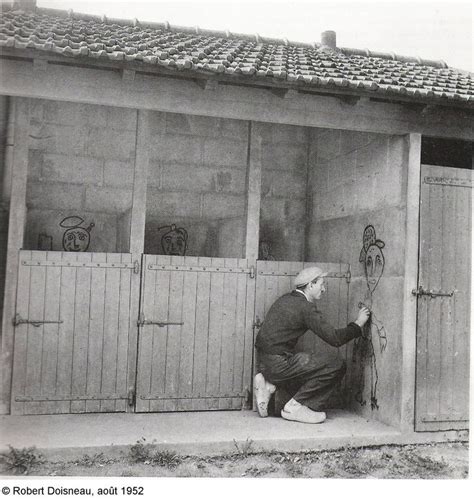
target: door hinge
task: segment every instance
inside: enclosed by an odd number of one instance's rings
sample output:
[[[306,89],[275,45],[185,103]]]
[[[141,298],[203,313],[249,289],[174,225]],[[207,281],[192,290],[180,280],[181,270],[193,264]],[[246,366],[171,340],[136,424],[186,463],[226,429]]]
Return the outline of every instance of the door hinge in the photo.
[[[140,272],[140,264],[138,260],[135,260],[134,263],[134,272],[135,274],[139,274]]]
[[[180,326],[184,325],[184,322],[175,322],[161,321],[157,321],[147,320],[145,315],[142,311],[139,316],[139,318],[137,322],[137,326],[153,325],[157,325],[159,327],[164,327],[170,325],[175,325]]]
[[[428,296],[432,298],[439,297],[453,297],[454,293],[458,291],[455,289],[449,292],[448,292],[441,290],[435,290],[431,289],[429,290],[425,290],[421,284],[418,288],[414,289],[413,289],[411,293],[416,296]]]
[[[31,320],[22,318],[20,314],[16,314],[14,318],[13,319],[13,324],[15,327],[21,324],[30,324],[35,327],[39,327],[43,324],[61,324],[64,322],[61,320]]]
[[[134,388],[130,388],[127,395],[128,405],[131,407],[135,405],[136,399],[136,392]]]

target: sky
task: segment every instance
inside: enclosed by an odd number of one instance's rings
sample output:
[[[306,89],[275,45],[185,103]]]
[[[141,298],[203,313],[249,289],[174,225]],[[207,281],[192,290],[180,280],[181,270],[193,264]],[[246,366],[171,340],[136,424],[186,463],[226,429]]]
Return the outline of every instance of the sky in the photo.
[[[163,22],[168,21],[171,25],[186,26],[198,26],[202,28],[230,31],[236,33],[258,34],[262,36],[285,38],[291,41],[308,42],[319,42],[321,33],[327,30],[335,30],[337,35],[337,45],[341,47],[360,48],[444,61],[451,67],[474,72],[473,55],[473,2],[464,0],[457,2],[401,1],[342,1],[274,0],[270,1],[256,0],[224,1],[176,0],[172,1],[158,0],[37,0],[38,6],[73,10],[77,12],[105,15],[109,17]]]

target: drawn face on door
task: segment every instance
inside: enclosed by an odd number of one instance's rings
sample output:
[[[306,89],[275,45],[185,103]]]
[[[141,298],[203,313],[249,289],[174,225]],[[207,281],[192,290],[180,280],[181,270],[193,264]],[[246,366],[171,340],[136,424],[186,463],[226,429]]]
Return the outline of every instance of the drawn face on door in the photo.
[[[363,236],[363,247],[361,250],[359,261],[364,263],[364,269],[368,287],[371,293],[373,293],[379,282],[384,270],[385,258],[382,249],[386,245],[383,241],[376,238],[375,228],[370,225],[365,228]]]

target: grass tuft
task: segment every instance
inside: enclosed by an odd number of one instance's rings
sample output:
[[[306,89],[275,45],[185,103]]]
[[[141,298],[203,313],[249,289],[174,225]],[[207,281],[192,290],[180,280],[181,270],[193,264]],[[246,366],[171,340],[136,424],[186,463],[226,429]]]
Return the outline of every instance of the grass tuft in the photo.
[[[6,466],[7,470],[11,470],[16,474],[22,474],[27,475],[35,467],[41,464],[45,461],[42,455],[35,451],[36,447],[33,447],[18,449],[10,445],[8,445],[10,451],[7,453],[0,454],[0,459]]]

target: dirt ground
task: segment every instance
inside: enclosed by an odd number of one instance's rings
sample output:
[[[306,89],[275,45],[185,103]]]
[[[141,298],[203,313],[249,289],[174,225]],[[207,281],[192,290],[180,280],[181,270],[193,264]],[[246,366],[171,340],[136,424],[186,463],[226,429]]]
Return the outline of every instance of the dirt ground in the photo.
[[[182,456],[166,451],[161,451],[151,444],[139,441],[119,458],[107,457],[106,452],[83,456],[79,459],[68,461],[47,461],[34,449],[13,449],[0,457],[0,475],[56,476],[115,477],[213,477],[228,478],[232,477],[299,478],[341,478],[462,479],[468,477],[468,444],[463,442],[399,446],[382,446],[363,448],[346,448],[338,450],[291,453],[274,452],[264,453],[252,453],[252,442],[236,447],[235,453],[219,456],[200,457]]]

